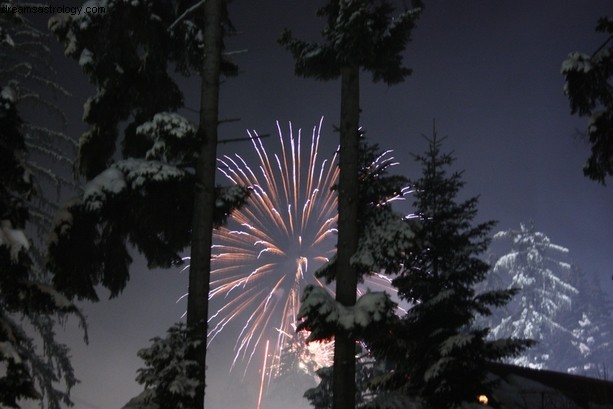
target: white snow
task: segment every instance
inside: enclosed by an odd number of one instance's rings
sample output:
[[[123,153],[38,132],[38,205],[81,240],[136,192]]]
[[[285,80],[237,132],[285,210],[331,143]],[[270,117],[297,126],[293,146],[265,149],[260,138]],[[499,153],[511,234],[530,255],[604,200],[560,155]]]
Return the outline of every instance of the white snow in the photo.
[[[96,100],[97,96],[92,96],[88,97],[83,106],[83,113],[82,118],[84,121],[88,118],[91,108],[92,102],[93,104]]]
[[[364,234],[360,236],[357,251],[351,258],[352,265],[356,266],[366,271],[380,271],[384,269],[387,260],[395,258],[408,248],[410,239],[415,235],[409,225],[403,218],[403,217],[390,209],[379,208],[368,219],[368,224],[364,229]]]
[[[157,161],[152,161],[130,158],[116,162],[85,185],[83,196],[83,202],[87,211],[94,212],[99,211],[104,205],[109,198],[120,194],[127,188],[133,191],[140,191],[149,182],[160,182],[175,179],[179,179],[185,176],[185,172],[173,166]]]
[[[14,47],[15,45],[14,41],[11,36],[0,28],[0,42],[2,42],[9,46],[10,47]]]
[[[15,90],[13,87],[5,86],[1,88],[0,94],[0,98],[5,101],[5,105],[7,103],[12,103],[14,104],[17,98],[17,95]],[[4,106],[8,109],[10,107],[7,105]]]
[[[51,286],[47,284],[40,282],[36,282],[35,284],[38,289],[42,292],[50,296],[53,301],[54,306],[60,309],[66,309],[73,308],[74,304],[66,297],[60,293]]]
[[[129,185],[132,190],[138,190],[148,181],[160,182],[175,179],[179,179],[185,176],[185,172],[178,168],[159,161],[152,161],[140,159],[129,158],[118,162],[112,165],[112,167],[120,170],[124,175],[125,180]]]
[[[124,175],[119,169],[111,167],[107,169],[86,184],[84,188],[83,201],[87,210],[90,211],[96,211],[102,208],[108,196],[116,195],[126,188],[126,181]]]
[[[29,250],[30,244],[23,230],[19,229],[12,229],[12,223],[8,220],[2,220],[0,223],[0,246],[5,246],[9,248],[11,258],[16,262],[19,253],[22,249]]]
[[[21,358],[18,352],[11,343],[7,342],[0,342],[0,356],[6,357],[6,359],[12,359],[15,363],[19,363],[21,362]]]
[[[180,140],[195,137],[196,131],[196,127],[185,118],[178,114],[169,112],[162,112],[154,115],[153,119],[138,126],[136,130],[137,134],[144,135],[153,141],[153,146],[145,153],[145,158],[149,160],[161,160],[166,162],[170,161],[166,153],[168,144],[175,140]]]
[[[82,68],[93,63],[93,52],[92,52],[86,48],[84,48],[81,53],[80,57],[79,58],[79,64]]]
[[[592,68],[591,59],[589,55],[577,52],[573,52],[569,54],[567,59],[563,61],[561,68],[561,74],[565,74],[572,71],[577,71],[585,73],[589,72]]]
[[[321,287],[309,287],[304,291],[302,302],[298,316],[299,319],[308,319],[315,316],[331,325],[350,332],[367,328],[373,323],[382,321],[394,314],[394,304],[386,293],[382,292],[370,292],[363,295],[359,298],[354,306],[345,306],[334,300],[327,290]],[[309,342],[314,340],[311,336],[306,340]]]
[[[162,112],[154,115],[153,120],[145,123],[137,127],[136,132],[138,134],[153,135],[157,136],[163,133],[173,136],[178,139],[184,138],[188,135],[195,133],[196,129],[188,120],[179,114],[168,112]]]

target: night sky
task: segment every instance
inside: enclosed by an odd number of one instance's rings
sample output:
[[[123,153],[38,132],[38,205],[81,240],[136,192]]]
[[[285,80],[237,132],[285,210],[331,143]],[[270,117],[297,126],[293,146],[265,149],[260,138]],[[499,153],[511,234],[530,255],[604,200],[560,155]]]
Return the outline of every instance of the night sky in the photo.
[[[571,51],[592,52],[606,39],[593,31],[598,18],[613,12],[611,0],[569,1],[429,0],[405,53],[405,63],[415,71],[404,83],[393,87],[372,83],[369,74],[363,74],[361,95],[362,123],[370,140],[393,152],[400,165],[393,170],[410,178],[419,178],[419,170],[409,153],[421,153],[427,144],[421,134],[431,135],[434,118],[439,135],[448,137],[444,147],[455,152],[457,170],[465,169],[465,196],[480,195],[479,220],[498,220],[497,230],[519,227],[519,223],[531,221],[555,243],[570,248],[572,262],[588,274],[595,275],[612,294],[613,214],[613,190],[583,177],[582,167],[590,149],[577,131],[585,128],[586,119],[572,117],[562,89],[561,63]],[[227,41],[228,50],[248,49],[247,53],[235,57],[243,73],[237,78],[227,80],[222,87],[222,118],[241,118],[240,122],[221,125],[221,138],[244,137],[246,128],[276,135],[276,119],[286,127],[288,120],[308,133],[323,115],[322,155],[332,155],[339,141],[332,127],[339,124],[339,82],[324,83],[293,76],[293,58],[275,42],[283,28],[290,27],[298,38],[317,40],[324,22],[315,16],[316,7],[323,1],[262,1],[254,2],[233,1],[230,8],[231,18],[241,35]],[[135,354],[154,336],[162,336],[170,325],[180,319],[186,303],[176,301],[187,288],[187,275],[173,270],[147,271],[142,260],[136,256],[130,283],[119,299],[83,305],[90,327],[90,345],[84,346],[71,322],[59,336],[72,347],[73,364],[82,383],[72,390],[76,408],[119,408],[143,389],[133,380],[142,361]],[[234,335],[229,331],[227,337],[210,346],[207,377],[207,409],[256,407],[257,380],[252,376],[241,382],[242,371],[228,372]],[[85,127],[80,123],[82,102],[92,92],[75,61],[59,60],[66,85],[74,95],[68,108],[71,131],[79,135]],[[198,79],[184,81],[187,107],[198,108]],[[250,144],[221,144],[221,153],[243,152],[250,158]],[[182,113],[195,121],[197,115],[187,109]]]

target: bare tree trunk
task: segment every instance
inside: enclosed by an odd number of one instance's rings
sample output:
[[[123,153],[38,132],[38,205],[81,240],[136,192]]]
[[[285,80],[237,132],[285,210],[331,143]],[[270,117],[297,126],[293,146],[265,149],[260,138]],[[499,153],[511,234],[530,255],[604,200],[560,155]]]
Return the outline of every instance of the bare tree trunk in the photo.
[[[218,117],[219,101],[219,85],[222,39],[222,20],[223,0],[207,0],[204,5],[205,20],[204,29],[205,56],[202,69],[201,102],[199,133],[202,143],[197,164],[192,231],[191,254],[187,309],[187,323],[192,341],[199,341],[199,345],[194,349],[192,357],[199,365],[196,375],[202,382],[197,391],[194,401],[194,409],[204,408],[208,306],[208,298],[210,285],[211,253],[214,211],[215,207],[215,184]]]
[[[358,225],[358,197],[359,145],[359,65],[352,65],[341,69],[341,113],[340,152],[339,165],[340,169],[338,195],[338,243],[337,247],[336,300],[346,306],[354,305],[356,301],[357,283],[357,274],[350,264],[350,259],[357,249],[359,232]],[[333,389],[333,409],[355,409],[355,372],[356,368],[355,355],[355,339],[339,332],[335,337]]]

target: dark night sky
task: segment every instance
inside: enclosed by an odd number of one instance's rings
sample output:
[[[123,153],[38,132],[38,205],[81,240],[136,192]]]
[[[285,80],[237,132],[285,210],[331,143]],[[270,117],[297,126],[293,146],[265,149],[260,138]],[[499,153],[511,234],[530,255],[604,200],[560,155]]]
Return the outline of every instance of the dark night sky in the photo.
[[[408,153],[424,151],[425,143],[420,134],[430,135],[434,117],[440,135],[449,135],[445,148],[455,151],[457,170],[465,169],[466,195],[480,195],[480,220],[498,219],[500,229],[518,227],[520,222],[533,220],[538,230],[547,234],[553,242],[570,248],[572,261],[585,271],[598,277],[604,287],[613,290],[611,259],[613,252],[613,190],[584,178],[581,169],[589,149],[575,131],[585,127],[585,120],[570,116],[568,102],[562,91],[561,63],[570,51],[593,52],[605,37],[593,32],[598,17],[613,12],[611,0],[570,1],[434,0],[428,2],[405,54],[405,63],[415,71],[404,83],[393,87],[372,83],[368,75],[362,75],[362,122],[370,140],[395,151],[395,157],[402,163],[394,170],[413,179],[420,174]],[[339,82],[325,83],[294,77],[292,58],[275,43],[283,27],[291,27],[300,38],[316,40],[323,23],[314,15],[316,1],[261,1],[248,3],[234,0],[229,11],[241,35],[228,41],[229,49],[248,49],[248,53],[235,58],[244,72],[238,78],[228,80],[222,88],[222,117],[240,117],[242,121],[222,126],[221,135],[226,138],[244,136],[246,128],[275,135],[275,120],[310,130],[324,114],[324,152],[333,153],[339,138],[331,129],[339,120]],[[141,260],[136,260],[127,290],[119,299],[84,306],[90,325],[90,346],[86,346],[74,336],[74,327],[61,337],[71,344],[74,364],[82,383],[72,391],[77,408],[119,408],[142,389],[133,379],[141,363],[135,354],[152,337],[161,334],[180,317],[186,305],[174,302],[186,289],[187,275],[171,271],[146,271]],[[239,384],[240,373],[228,374],[228,340],[210,346],[207,396],[208,408],[255,407],[255,378]],[[90,92],[75,62],[66,63],[66,78],[75,78],[69,86],[79,105]],[[198,107],[197,79],[185,81],[188,106]],[[73,129],[82,132],[80,108],[75,110]],[[247,149],[230,143],[221,147],[224,153]],[[194,113],[185,113],[195,120]]]

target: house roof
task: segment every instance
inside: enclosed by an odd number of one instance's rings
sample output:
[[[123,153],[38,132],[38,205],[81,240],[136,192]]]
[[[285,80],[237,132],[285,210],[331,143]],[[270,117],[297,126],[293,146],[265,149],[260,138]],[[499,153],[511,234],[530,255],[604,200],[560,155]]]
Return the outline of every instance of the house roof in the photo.
[[[510,408],[536,408],[541,409],[549,407],[613,408],[613,382],[576,375],[545,370],[540,370],[499,363],[489,363],[488,369],[496,381],[501,381],[495,389],[494,398],[499,402],[501,407]]]

